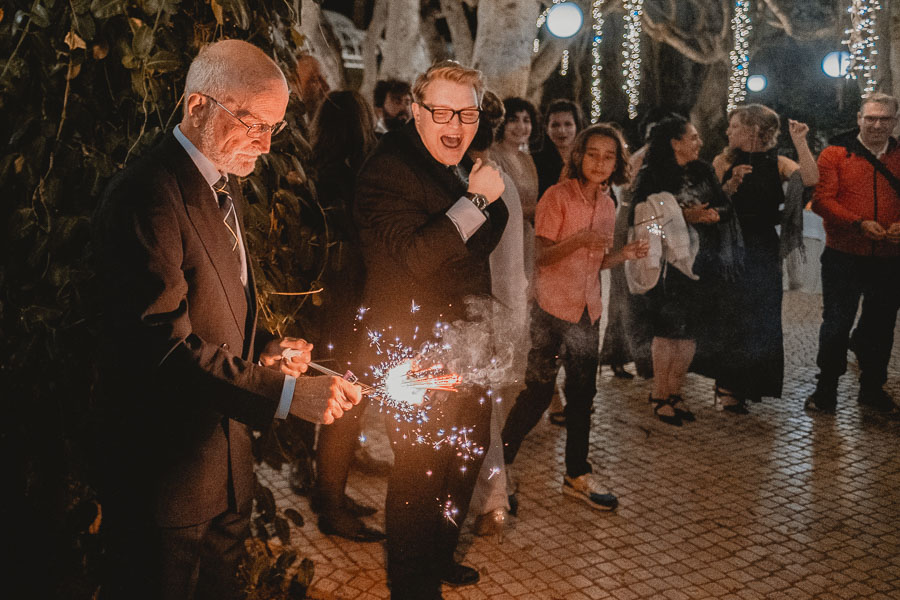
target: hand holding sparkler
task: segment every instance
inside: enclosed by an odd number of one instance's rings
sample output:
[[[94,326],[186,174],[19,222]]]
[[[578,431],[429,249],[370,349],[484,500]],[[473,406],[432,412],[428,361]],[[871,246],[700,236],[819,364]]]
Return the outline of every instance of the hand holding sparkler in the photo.
[[[314,346],[303,339],[287,337],[269,342],[260,356],[260,363],[264,366],[281,371],[285,374],[298,377],[307,371],[311,358],[311,351]]]
[[[316,423],[330,424],[343,415],[361,401],[362,395],[359,387],[339,377],[332,376],[322,377],[304,377],[296,381],[290,409],[291,414],[305,420]]]

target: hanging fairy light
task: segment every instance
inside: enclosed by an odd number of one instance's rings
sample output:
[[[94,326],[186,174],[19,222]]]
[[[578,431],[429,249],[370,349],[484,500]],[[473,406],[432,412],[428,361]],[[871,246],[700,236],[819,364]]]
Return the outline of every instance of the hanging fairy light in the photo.
[[[728,111],[732,110],[746,98],[746,84],[749,73],[749,36],[752,29],[749,13],[750,4],[749,0],[735,0],[734,7],[734,14],[731,21],[731,28],[734,34],[734,47],[730,54],[732,69],[729,86]]]
[[[874,58],[877,54],[876,42],[880,38],[875,34],[876,26],[876,12],[882,9],[879,0],[852,0],[851,4],[847,10],[850,15],[851,27],[844,32],[849,36],[842,43],[848,46],[850,54],[850,63],[846,78],[851,79],[863,79],[863,95],[874,92],[876,87],[875,71],[877,67]]]
[[[629,119],[637,118],[637,109],[640,97],[639,90],[641,75],[640,39],[642,31],[643,0],[625,0],[623,5],[625,13],[624,19],[625,25],[623,48],[623,74],[625,78],[625,82],[622,87],[629,99],[628,109]]]
[[[592,0],[592,44],[591,51],[592,55],[591,78],[591,123],[595,123],[599,120],[601,113],[601,80],[600,75],[602,68],[601,61],[600,48],[602,40],[602,33],[603,21],[602,8],[603,0]]]
[[[533,41],[533,52],[537,53],[540,49],[540,43],[538,35],[542,27],[546,26],[549,33],[555,37],[565,39],[575,36],[581,28],[583,21],[583,14],[581,8],[576,3],[563,0],[552,0],[552,4],[543,10],[536,21],[537,33]],[[567,48],[562,54],[559,75],[566,76],[569,70],[570,62],[570,54]]]

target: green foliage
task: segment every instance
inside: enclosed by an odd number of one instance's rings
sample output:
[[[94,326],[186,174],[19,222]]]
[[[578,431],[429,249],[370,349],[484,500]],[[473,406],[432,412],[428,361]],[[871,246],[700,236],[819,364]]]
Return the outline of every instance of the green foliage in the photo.
[[[297,565],[298,555],[294,549],[285,549],[275,544],[266,543],[259,539],[250,539],[246,543],[248,558],[240,567],[239,576],[244,585],[247,600],[294,600],[304,598],[314,575],[314,565],[309,559],[303,558]]]
[[[0,137],[6,141],[0,151],[0,221],[4,228],[0,241],[0,379],[5,414],[1,440],[15,450],[20,469],[12,492],[39,522],[26,525],[44,532],[43,544],[66,549],[59,554],[68,558],[52,564],[43,585],[63,586],[79,598],[91,575],[79,550],[93,531],[71,531],[72,513],[92,500],[89,453],[93,429],[91,415],[98,314],[91,265],[90,218],[107,180],[148,149],[181,119],[183,82],[189,62],[202,44],[225,38],[245,39],[263,48],[289,71],[299,34],[300,0],[13,0],[0,9]],[[316,289],[328,263],[329,241],[323,215],[305,171],[310,151],[300,128],[301,115],[292,107],[287,117],[292,127],[277,139],[272,152],[244,182],[250,206],[247,237],[255,258],[262,317],[271,331],[297,335],[313,330],[309,313],[320,297],[278,295]],[[284,518],[273,525],[279,535],[289,531]]]

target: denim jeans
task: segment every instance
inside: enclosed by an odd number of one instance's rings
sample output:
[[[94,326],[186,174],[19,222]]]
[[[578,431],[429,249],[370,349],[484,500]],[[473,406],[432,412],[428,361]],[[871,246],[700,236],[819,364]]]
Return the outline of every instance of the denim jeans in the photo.
[[[821,257],[822,269],[823,320],[820,330],[817,363],[820,370],[819,387],[836,387],[838,378],[846,372],[849,337],[862,297],[862,310],[854,337],[854,349],[859,363],[861,386],[868,389],[879,388],[887,381],[887,368],[893,344],[894,332],[900,299],[900,257],[877,257],[852,255],[826,247]]]
[[[503,428],[504,460],[507,465],[512,463],[525,437],[538,422],[552,400],[558,368],[555,362],[564,343],[567,350],[563,359],[566,376],[565,390],[566,402],[565,413],[567,434],[565,452],[567,476],[578,477],[593,470],[587,460],[590,431],[591,409],[596,390],[599,344],[599,322],[592,324],[586,310],[577,324],[551,316],[535,304],[532,310],[531,321],[532,347],[528,355],[525,388],[518,396]]]

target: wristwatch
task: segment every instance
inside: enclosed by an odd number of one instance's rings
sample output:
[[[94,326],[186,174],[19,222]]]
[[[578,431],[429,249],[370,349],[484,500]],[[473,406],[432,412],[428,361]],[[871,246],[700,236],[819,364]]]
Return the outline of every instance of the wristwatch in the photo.
[[[486,209],[489,204],[486,196],[482,194],[470,192],[466,192],[465,195],[480,211]]]
[[[863,222],[863,219],[857,219],[852,223],[852,227],[856,230],[861,232],[862,231],[862,227],[861,226]]]

